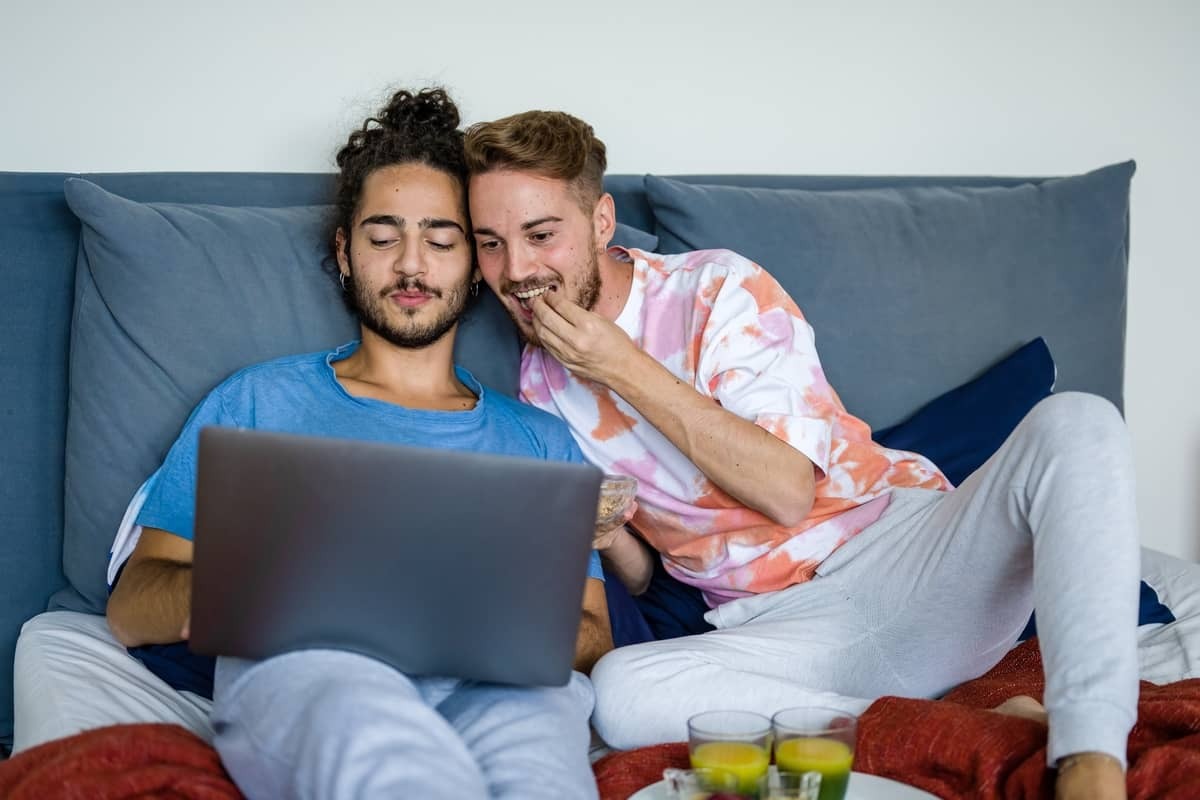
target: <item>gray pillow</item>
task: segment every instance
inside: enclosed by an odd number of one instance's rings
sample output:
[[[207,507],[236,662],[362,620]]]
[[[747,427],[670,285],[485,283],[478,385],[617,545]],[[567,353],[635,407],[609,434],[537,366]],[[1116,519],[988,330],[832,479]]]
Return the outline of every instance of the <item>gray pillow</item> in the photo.
[[[655,252],[660,240],[655,235],[623,223],[617,223],[615,232],[610,244],[630,248],[634,248],[649,252]]]
[[[756,261],[777,278],[812,323],[827,375],[848,408],[876,427],[894,424],[939,395],[978,376],[980,366],[995,363],[1029,340],[1044,336],[1059,366],[1058,390],[1094,391],[1121,406],[1124,344],[1129,188],[1135,165],[1131,160],[1079,176],[1032,181],[1004,187],[922,186],[824,191],[696,185],[650,175],[644,181],[663,253],[726,247]]]
[[[104,572],[112,539],[126,505],[139,483],[156,469],[192,409],[213,386],[241,367],[284,355],[316,351],[343,343],[357,336],[358,326],[344,307],[335,283],[321,269],[328,206],[264,208],[134,202],[117,196],[83,179],[68,179],[65,198],[82,225],[71,341],[65,475],[64,570],[71,586],[53,599],[52,606],[100,613],[108,598]],[[513,326],[497,301],[487,292],[460,327],[455,356],[485,384],[510,395],[515,394],[520,347]]]

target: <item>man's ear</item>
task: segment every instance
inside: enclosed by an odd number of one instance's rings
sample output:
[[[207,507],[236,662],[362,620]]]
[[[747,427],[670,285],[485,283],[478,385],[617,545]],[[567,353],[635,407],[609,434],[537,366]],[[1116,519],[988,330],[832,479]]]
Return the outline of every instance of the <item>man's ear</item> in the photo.
[[[346,252],[347,247],[347,243],[344,229],[339,227],[335,233],[335,249],[336,257],[340,272],[348,277],[351,272],[348,259]]]
[[[594,234],[598,247],[601,252],[605,251],[615,233],[615,204],[612,195],[605,192],[598,200],[593,213],[593,220]]]

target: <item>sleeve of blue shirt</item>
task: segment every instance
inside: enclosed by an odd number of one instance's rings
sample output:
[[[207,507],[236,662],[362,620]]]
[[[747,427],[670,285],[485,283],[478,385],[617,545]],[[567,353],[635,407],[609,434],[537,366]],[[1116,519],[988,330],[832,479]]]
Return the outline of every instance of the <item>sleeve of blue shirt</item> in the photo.
[[[547,459],[575,463],[588,463],[578,445],[572,437],[566,425],[555,419],[554,434],[548,434],[544,437]],[[588,577],[604,581],[605,579],[599,555],[594,549],[590,556],[588,567]]]
[[[137,519],[137,525],[161,529],[189,540],[193,539],[199,430],[208,425],[238,426],[237,422],[227,409],[219,388],[208,395],[193,411],[158,472]]]

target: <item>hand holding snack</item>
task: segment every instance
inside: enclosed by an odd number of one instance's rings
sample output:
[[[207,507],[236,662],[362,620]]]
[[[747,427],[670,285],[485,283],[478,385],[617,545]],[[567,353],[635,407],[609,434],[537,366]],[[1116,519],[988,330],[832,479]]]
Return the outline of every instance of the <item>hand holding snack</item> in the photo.
[[[637,479],[628,476],[607,474],[602,483],[597,512],[593,548],[603,550],[610,546],[622,528],[634,515],[637,509],[636,496],[638,484]]]

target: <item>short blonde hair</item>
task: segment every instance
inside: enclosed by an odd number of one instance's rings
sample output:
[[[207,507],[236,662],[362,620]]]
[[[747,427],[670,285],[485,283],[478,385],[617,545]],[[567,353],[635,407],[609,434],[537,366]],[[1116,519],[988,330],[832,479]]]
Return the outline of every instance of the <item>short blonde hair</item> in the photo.
[[[603,177],[606,167],[606,149],[589,124],[565,112],[533,110],[489,122],[478,123],[468,128],[465,138],[466,165],[471,175],[503,169],[531,172],[542,176],[566,181],[585,213],[590,214],[603,192]]]

